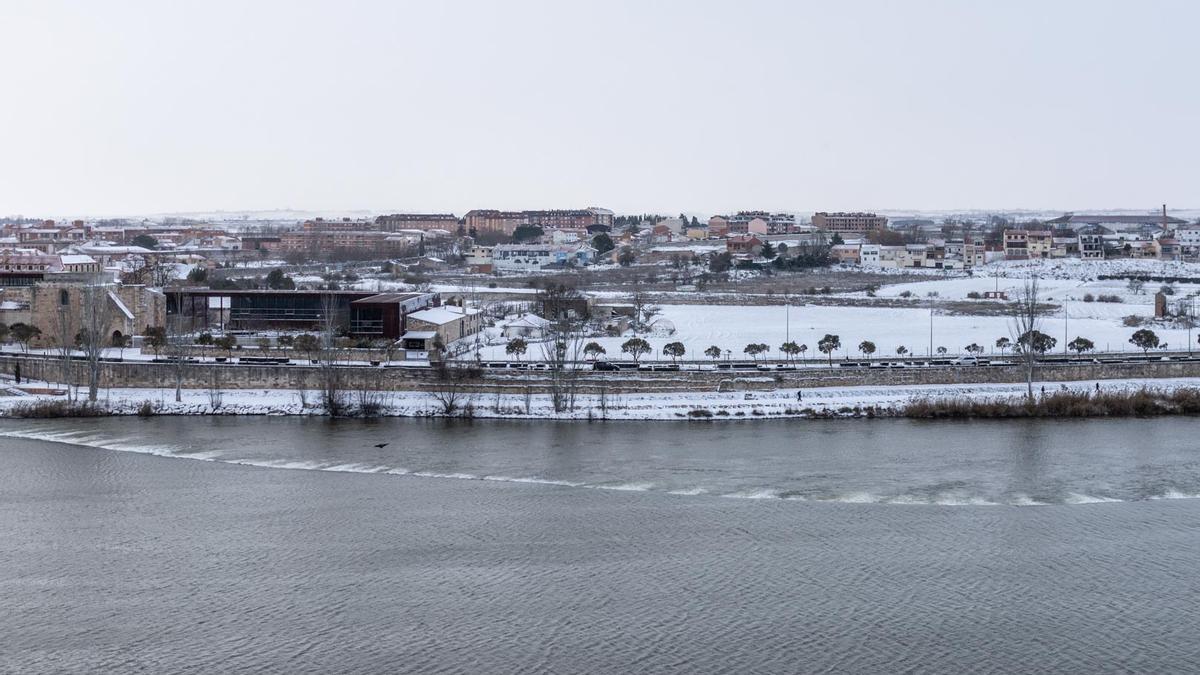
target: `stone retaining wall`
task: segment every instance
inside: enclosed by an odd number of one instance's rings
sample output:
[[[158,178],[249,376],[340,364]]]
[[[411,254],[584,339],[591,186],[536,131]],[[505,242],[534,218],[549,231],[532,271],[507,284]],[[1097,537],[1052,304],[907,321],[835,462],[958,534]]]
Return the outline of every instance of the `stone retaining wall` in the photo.
[[[583,371],[579,381],[580,390],[587,393],[603,390],[614,393],[759,390],[781,388],[800,388],[991,383],[1020,383],[1026,379],[1021,365],[883,369],[814,368],[774,373],[715,371],[639,372],[620,373]],[[205,363],[184,365],[182,379],[184,388],[208,388],[215,382],[228,389],[277,389],[318,388],[322,376],[320,367],[308,365],[250,365]],[[1119,364],[1098,364],[1083,362],[1076,365],[1052,365],[1037,367],[1036,378],[1043,381],[1152,378],[1200,377],[1200,362],[1173,361]],[[352,366],[338,368],[346,389],[426,390],[444,387],[431,369]],[[102,364],[101,382],[103,387],[173,388],[177,367],[166,363],[124,362]],[[467,381],[471,389],[486,392],[545,392],[549,386],[547,372],[483,371],[482,377]],[[64,380],[61,360],[5,355],[0,356],[0,370],[11,375],[19,362],[23,377],[58,383]],[[86,383],[86,363],[73,361],[69,378],[75,384]]]

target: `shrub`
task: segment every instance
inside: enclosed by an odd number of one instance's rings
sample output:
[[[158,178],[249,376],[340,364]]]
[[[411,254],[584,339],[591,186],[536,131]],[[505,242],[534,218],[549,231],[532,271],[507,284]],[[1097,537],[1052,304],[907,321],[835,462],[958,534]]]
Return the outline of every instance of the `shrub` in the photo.
[[[41,400],[17,403],[8,409],[7,416],[17,418],[72,418],[105,416],[106,411],[95,402],[73,402],[63,399],[55,400]]]
[[[982,294],[976,291],[968,292],[966,298],[974,300],[982,299]]]
[[[1122,303],[1123,301],[1121,297],[1116,295],[1099,295],[1096,300],[1103,303]]]
[[[899,297],[904,298],[909,298],[913,296],[913,295],[912,291],[906,290],[899,294]]]
[[[688,412],[687,415],[690,418],[695,418],[699,419],[710,418],[714,415],[712,412],[706,409],[693,409]]]
[[[1095,296],[1090,293],[1085,293],[1082,299],[1086,303],[1090,303],[1095,301]]]
[[[1133,416],[1148,416],[1172,414],[1200,414],[1200,388],[1183,388],[1170,392],[1142,388],[1134,391],[1100,392],[1058,391],[1038,398],[1031,402],[1026,399],[975,400],[971,399],[923,399],[910,402],[901,409],[901,415],[910,418],[937,419]]]
[[[156,414],[155,406],[151,400],[145,400],[139,404],[136,413],[138,417],[150,417]]]

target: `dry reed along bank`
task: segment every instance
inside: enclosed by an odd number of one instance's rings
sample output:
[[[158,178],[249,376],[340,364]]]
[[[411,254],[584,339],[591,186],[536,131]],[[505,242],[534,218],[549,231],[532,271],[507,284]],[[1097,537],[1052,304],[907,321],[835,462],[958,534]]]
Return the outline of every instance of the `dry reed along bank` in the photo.
[[[1086,392],[1060,391],[1038,396],[1033,399],[971,399],[945,398],[913,400],[900,410],[900,416],[921,419],[1014,418],[1049,417],[1084,417],[1149,416],[1183,414],[1200,414],[1200,388],[1185,388],[1168,391],[1143,388],[1138,390],[1118,392]]]

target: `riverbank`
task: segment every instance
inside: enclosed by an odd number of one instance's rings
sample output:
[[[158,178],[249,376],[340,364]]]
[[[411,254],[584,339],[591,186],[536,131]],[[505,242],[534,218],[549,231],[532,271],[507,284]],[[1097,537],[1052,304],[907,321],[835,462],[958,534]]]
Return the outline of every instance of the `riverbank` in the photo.
[[[966,418],[975,417],[1066,417],[1196,413],[1200,403],[1200,378],[1110,380],[1037,383],[1034,390],[1042,404],[1026,405],[1024,385],[1010,383],[871,387],[784,388],[749,392],[695,392],[577,395],[573,409],[556,411],[550,394],[484,394],[459,391],[351,391],[342,393],[342,406],[348,416],[379,417],[457,417],[519,419],[636,420],[691,420],[862,417]],[[0,415],[15,417],[216,415],[326,416],[320,392],[308,390],[181,390],[180,402],[175,401],[173,388],[104,388],[91,410],[65,404],[66,396],[38,382],[21,389],[7,387],[8,396],[0,396]]]

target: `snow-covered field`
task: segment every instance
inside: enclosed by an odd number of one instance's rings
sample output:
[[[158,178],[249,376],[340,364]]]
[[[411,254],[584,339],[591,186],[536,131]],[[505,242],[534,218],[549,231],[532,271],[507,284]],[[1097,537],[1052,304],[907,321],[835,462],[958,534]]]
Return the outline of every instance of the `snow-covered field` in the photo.
[[[842,347],[833,358],[856,357],[858,343],[871,340],[878,348],[877,355],[892,355],[900,345],[916,356],[944,346],[949,354],[960,354],[965,346],[974,342],[992,351],[998,337],[1014,338],[1014,329],[1001,301],[987,301],[990,313],[975,315],[949,314],[938,306],[949,302],[968,300],[968,294],[1000,290],[1014,297],[1030,274],[1038,274],[1041,300],[1064,308],[1045,318],[1039,330],[1057,339],[1056,352],[1062,352],[1067,342],[1078,336],[1092,340],[1100,351],[1136,350],[1127,340],[1139,328],[1123,324],[1126,316],[1153,317],[1153,296],[1160,284],[1149,283],[1137,293],[1123,280],[1098,280],[1101,275],[1132,273],[1200,278],[1200,264],[1136,260],[1085,261],[1071,260],[996,263],[971,276],[930,274],[928,280],[884,285],[874,292],[875,297],[890,300],[909,298],[912,307],[872,307],[803,304],[804,296],[797,296],[791,306],[752,304],[663,304],[659,324],[675,331],[658,330],[646,337],[655,353],[646,360],[669,360],[660,353],[665,344],[676,341],[684,343],[688,359],[704,359],[703,350],[715,345],[735,359],[744,359],[743,349],[750,343],[766,343],[771,349],[768,356],[780,357],[779,346],[789,339],[808,346],[807,358],[819,357],[816,343],[826,334],[839,335]],[[1189,342],[1187,328],[1150,325],[1163,343],[1180,350]],[[620,348],[627,336],[586,338],[603,346],[609,359],[622,359]],[[483,360],[507,359],[501,339],[479,350]],[[1173,303],[1200,292],[1200,284],[1174,284]],[[866,291],[825,297],[835,302],[840,297],[860,303],[868,297]],[[1117,296],[1122,302],[1085,302],[1085,296]],[[538,358],[542,352],[536,343],[528,350],[528,357]]]
[[[789,339],[808,346],[807,358],[825,358],[817,352],[817,342],[826,334],[839,335],[842,346],[833,357],[858,356],[857,347],[861,341],[873,341],[878,349],[877,355],[893,355],[897,346],[905,346],[912,354],[927,354],[930,343],[931,315],[928,303],[910,308],[874,308],[830,306],[692,305],[664,305],[659,319],[671,322],[675,329],[675,334],[647,336],[658,360],[670,360],[661,355],[663,345],[677,340],[685,345],[688,359],[704,359],[703,352],[710,344],[732,352],[733,359],[745,359],[743,351],[748,343],[765,343],[772,349],[768,356],[781,357],[779,346]],[[1128,314],[1152,314],[1152,307],[1101,303],[1074,303],[1068,306],[1067,329],[1071,340],[1078,335],[1091,339],[1099,350],[1135,350],[1127,341],[1136,329],[1122,325],[1121,318]],[[977,343],[991,351],[998,337],[1014,337],[1009,316],[964,316],[939,313],[935,305],[932,320],[933,347],[945,346],[950,354],[959,354],[967,344]],[[1062,314],[1044,319],[1041,331],[1059,340],[1056,351],[1063,349],[1064,319]],[[1154,328],[1161,340],[1181,349],[1187,342],[1187,329]],[[622,359],[620,347],[627,337],[586,338],[603,345],[610,360]],[[483,360],[507,360],[503,343],[481,348]],[[541,353],[538,344],[529,346],[528,357],[539,358]]]
[[[580,396],[575,412],[555,413],[547,395],[532,395],[527,412],[523,395],[477,394],[462,402],[472,406],[474,416],[488,418],[555,419],[674,420],[689,418],[691,411],[706,411],[716,418],[750,419],[860,414],[864,408],[873,408],[883,416],[914,400],[948,398],[983,400],[1014,399],[1025,395],[1023,384],[972,384],[878,387],[842,387],[745,392],[704,392],[610,395],[603,401],[593,396]],[[299,392],[278,390],[229,390],[222,392],[220,406],[215,412],[207,390],[184,390],[181,403],[175,403],[173,389],[114,389],[101,391],[99,401],[115,414],[134,414],[148,400],[157,414],[199,415],[222,414],[261,415],[321,415],[317,392],[306,392],[308,406],[303,406]],[[386,392],[383,416],[427,416],[443,414],[439,401],[430,393],[411,392]],[[1172,379],[1106,380],[1098,382],[1105,391],[1127,391],[1148,388],[1164,391],[1200,387],[1200,378],[1176,378]],[[1096,381],[1047,382],[1036,385],[1049,390],[1095,391]],[[54,397],[39,395],[0,395],[0,412],[22,402]]]

